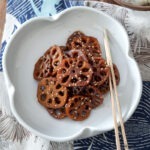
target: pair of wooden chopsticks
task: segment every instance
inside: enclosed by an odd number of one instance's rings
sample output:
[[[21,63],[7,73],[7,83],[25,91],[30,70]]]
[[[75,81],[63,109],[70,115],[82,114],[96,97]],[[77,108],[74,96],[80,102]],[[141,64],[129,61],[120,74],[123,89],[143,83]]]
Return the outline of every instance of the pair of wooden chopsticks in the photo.
[[[107,63],[110,66],[111,74],[109,77],[110,94],[111,98],[112,107],[112,111],[114,123],[115,130],[116,144],[117,150],[120,150],[121,149],[120,145],[120,141],[119,136],[117,120],[115,106],[115,101],[116,101],[118,113],[119,113],[119,120],[121,127],[122,137],[123,135],[124,149],[127,150],[128,150],[128,145],[125,131],[124,124],[123,122],[121,109],[120,104],[118,97],[117,87],[116,86],[116,82],[113,66],[111,54],[109,45],[109,41],[107,33],[107,31],[108,30],[104,29],[104,43],[106,55]]]

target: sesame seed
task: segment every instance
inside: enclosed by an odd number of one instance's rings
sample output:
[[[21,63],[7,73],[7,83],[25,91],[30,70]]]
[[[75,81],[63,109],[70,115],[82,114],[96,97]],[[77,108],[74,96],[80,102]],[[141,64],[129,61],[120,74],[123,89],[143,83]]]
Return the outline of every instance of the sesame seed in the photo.
[[[84,102],[82,102],[81,105],[84,105]]]

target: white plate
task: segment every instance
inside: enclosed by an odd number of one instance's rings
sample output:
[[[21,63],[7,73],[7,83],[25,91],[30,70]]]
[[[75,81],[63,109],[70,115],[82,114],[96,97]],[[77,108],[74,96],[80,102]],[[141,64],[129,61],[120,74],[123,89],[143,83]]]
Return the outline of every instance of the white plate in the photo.
[[[65,141],[79,138],[83,138],[91,136],[113,129],[113,122],[111,110],[111,104],[109,94],[105,96],[104,104],[92,111],[90,116],[87,120],[80,122],[73,121],[67,118],[62,120],[57,120],[51,117],[44,108],[37,101],[36,95],[37,89],[37,82],[33,78],[34,65],[38,58],[51,46],[55,44],[61,45],[65,45],[67,39],[70,34],[77,30],[80,30],[86,34],[98,38],[103,50],[103,28],[109,29],[110,45],[112,53],[113,61],[119,68],[121,79],[120,83],[118,87],[119,97],[122,109],[123,118],[126,120],[133,114],[139,102],[141,94],[141,77],[136,62],[128,55],[129,51],[129,44],[128,37],[125,30],[117,21],[103,13],[90,8],[82,7],[75,7],[66,10],[55,16],[44,18],[35,18],[25,23],[12,38],[6,49],[3,59],[4,73],[9,95],[11,108],[14,115],[21,124],[29,130],[40,136],[41,136],[53,141]]]

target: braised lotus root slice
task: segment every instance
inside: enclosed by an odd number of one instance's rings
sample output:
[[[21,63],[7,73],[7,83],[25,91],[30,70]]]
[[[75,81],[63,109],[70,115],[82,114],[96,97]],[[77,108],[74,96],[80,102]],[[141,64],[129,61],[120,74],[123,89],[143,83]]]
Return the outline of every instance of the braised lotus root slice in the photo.
[[[82,93],[80,94],[85,95],[86,95],[91,97],[92,103],[91,104],[92,108],[95,108],[103,103],[104,97],[103,99],[103,95],[96,87],[92,86],[89,85],[89,86],[83,88]]]
[[[53,109],[61,108],[66,103],[67,97],[67,88],[61,85],[56,82],[56,79],[52,78],[45,78],[43,79],[39,82],[38,87],[37,95],[39,103],[43,105],[44,107],[49,108],[55,108]]]
[[[52,60],[50,56],[49,55],[45,55],[41,57],[40,57],[38,61],[37,61],[35,65],[33,74],[34,78],[34,79],[39,81],[44,78],[48,77],[52,74],[53,70],[51,64]]]
[[[97,56],[101,54],[101,51],[99,43],[97,39],[93,37],[87,36],[81,36],[73,38],[72,42],[70,44],[69,49],[80,49],[86,52],[89,52],[92,56]],[[87,54],[89,53],[85,53]]]
[[[67,104],[65,105],[66,111],[67,116],[72,119],[77,121],[81,121],[87,119],[90,114],[92,108],[91,107],[91,99],[90,97],[80,96],[75,96],[71,98],[70,98]]]
[[[74,39],[79,38],[82,36],[85,36],[83,35],[85,34],[80,31],[76,31],[70,35],[67,41],[66,46],[69,47],[67,48],[71,50],[72,49],[71,44],[73,40],[74,42]]]
[[[47,108],[47,110],[51,116],[57,119],[62,119],[66,117],[67,116],[66,113],[65,107],[63,107],[55,109],[51,108]]]
[[[56,46],[52,46],[50,49],[50,55],[52,59],[52,61],[53,73],[57,72],[57,69],[58,67],[61,63],[63,58],[63,54],[62,49],[58,46],[54,45]]]
[[[87,96],[91,97],[92,102],[91,106],[93,107],[91,108],[95,108],[103,103],[104,97],[103,99],[103,95],[99,90],[99,89],[93,86],[87,85],[89,86],[79,87],[70,87],[69,89],[70,95],[75,96],[73,95],[78,95]]]
[[[101,93],[105,94],[110,90],[109,83],[109,76],[107,79],[102,85],[98,86],[98,90],[99,89]],[[114,63],[113,66],[113,67],[115,75],[116,81],[116,85],[118,85],[120,81],[120,75],[117,67]]]
[[[40,80],[44,78],[50,77],[51,75],[56,74],[57,70],[57,68],[61,62],[63,57],[62,49],[58,46],[54,45],[56,46],[53,46],[46,51],[42,57],[40,57],[40,58],[35,65],[34,72],[34,74],[33,75],[36,80]]]
[[[86,37],[83,36],[82,39],[84,42],[83,47],[85,48],[82,50],[86,51],[88,56],[94,56],[92,57],[99,56],[101,55],[101,50],[98,40],[95,38],[90,36]]]
[[[95,62],[97,63],[93,64],[93,72],[94,72],[92,77],[91,84],[91,85],[98,86],[96,85],[101,85],[106,81],[110,74],[110,69],[107,64],[106,62],[107,61],[101,58],[102,57],[98,57],[94,59],[97,61]]]
[[[77,58],[82,59],[85,61],[88,61],[87,58],[81,50],[71,49],[73,50],[66,51],[65,54],[69,59],[70,57],[72,58],[76,58],[79,59]]]
[[[88,84],[89,84],[90,81],[92,77],[93,72],[91,67],[89,63],[80,59],[70,58],[66,59],[64,59],[61,64],[58,70],[57,74],[57,78],[59,83],[68,87],[75,86],[84,86]]]

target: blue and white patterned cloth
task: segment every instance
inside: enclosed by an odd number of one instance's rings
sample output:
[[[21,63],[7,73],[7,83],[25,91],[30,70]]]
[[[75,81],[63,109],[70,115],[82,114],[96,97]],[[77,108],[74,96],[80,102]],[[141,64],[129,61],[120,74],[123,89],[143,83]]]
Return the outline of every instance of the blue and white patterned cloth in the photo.
[[[3,71],[2,66],[2,58],[3,52],[8,41],[11,36],[20,25],[29,19],[38,16],[46,16],[53,15],[69,7],[76,5],[83,5],[83,1],[77,2],[78,1],[58,0],[8,0],[7,9],[7,15],[6,30],[10,30],[4,33],[4,36],[2,46],[0,53],[0,69],[1,73]],[[143,82],[143,91],[140,103],[136,111],[132,117],[125,124],[126,132],[129,145],[130,148],[136,150],[150,150],[150,83],[149,81],[145,82]],[[115,147],[115,142],[114,131],[110,131],[110,132],[93,137],[81,140],[78,140],[74,142],[74,149],[79,150],[114,150],[116,146]],[[121,143],[123,146],[123,142],[121,138]]]

